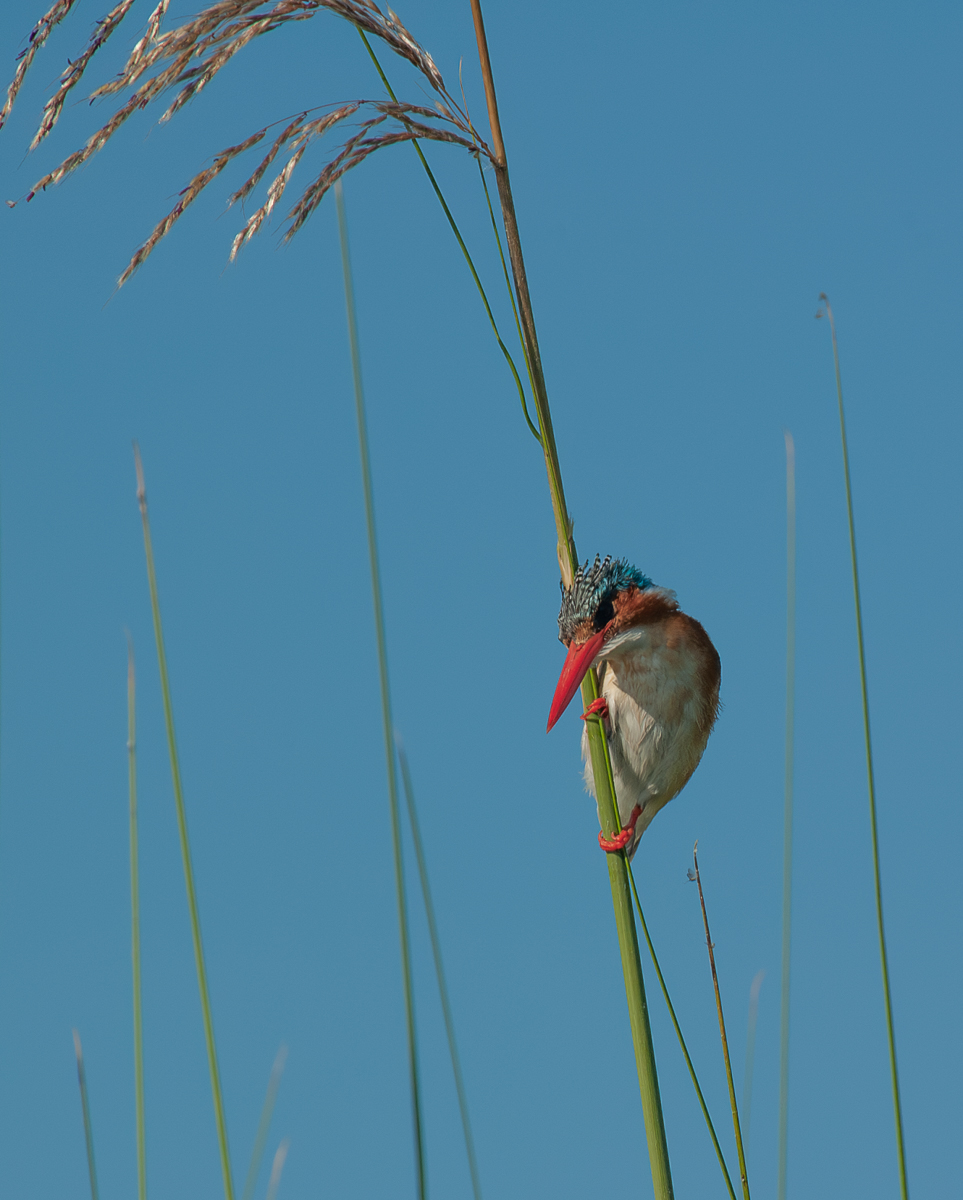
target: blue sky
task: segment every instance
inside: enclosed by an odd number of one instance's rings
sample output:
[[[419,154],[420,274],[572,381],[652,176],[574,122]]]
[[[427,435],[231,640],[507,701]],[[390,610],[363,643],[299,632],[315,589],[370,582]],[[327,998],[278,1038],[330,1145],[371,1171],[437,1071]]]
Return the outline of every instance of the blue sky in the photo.
[[[704,623],[722,654],[724,711],[696,777],[644,835],[635,870],[668,981],[727,1151],[726,1095],[696,894],[684,875],[697,837],[740,1089],[749,985],[763,967],[750,1157],[755,1196],[775,1195],[785,630],[784,427],[797,439],[799,598],[790,1195],[886,1197],[898,1194],[874,912],[845,510],[828,328],[812,319],[822,290],[836,309],[848,409],[877,766],[882,857],[911,1189],[922,1196],[950,1190],[961,1112],[959,888],[951,852],[960,839],[960,443],[961,11],[948,4],[583,6],[488,2],[486,19],[563,470],[580,553],[626,555]],[[226,266],[239,214],[222,210],[245,165],[225,170],[118,296],[113,281],[177,193],[216,151],[303,107],[382,93],[355,32],[327,13],[254,43],[169,125],[144,111],[74,178],[2,216],[0,927],[0,1178],[9,1194],[81,1198],[88,1187],[69,1029],[84,1036],[103,1198],[135,1188],[126,803],[125,628],[138,655],[149,1183],[153,1195],[217,1195],[220,1178],[160,705],[130,443],[143,453],[235,1174],[242,1181],[271,1062],[282,1041],[290,1050],[271,1139],[292,1138],[281,1196],[381,1197],[414,1195],[400,981],[366,549],[334,204],[327,201],[293,243],[281,247],[277,222]],[[543,733],[561,657],[554,536],[543,465],[459,254],[412,151],[402,145],[373,158],[346,180],[373,460],[396,716],[414,772],[487,1197],[651,1194],[608,887],[592,802],[581,792],[576,713]],[[47,92],[103,12],[83,0],[39,55],[0,141],[4,197],[14,199],[88,136],[109,109],[71,103],[45,146],[24,159]],[[423,921],[416,911],[414,936],[431,1192],[470,1195]],[[725,1194],[683,1063],[651,978],[653,1022],[677,1196]],[[412,1],[399,12],[456,89],[460,61],[472,115],[484,113],[468,7]],[[428,152],[509,329],[476,168],[459,149]],[[139,0],[77,98],[117,70],[153,5]],[[8,73],[42,6],[17,0],[0,12]],[[424,100],[413,71],[384,58],[399,95]],[[169,23],[196,7],[173,0]]]

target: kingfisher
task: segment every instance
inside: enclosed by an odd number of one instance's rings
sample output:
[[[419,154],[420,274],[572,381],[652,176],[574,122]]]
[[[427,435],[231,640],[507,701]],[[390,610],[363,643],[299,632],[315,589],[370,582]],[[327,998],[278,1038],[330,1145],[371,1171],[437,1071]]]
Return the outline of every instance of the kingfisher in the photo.
[[[700,761],[719,710],[720,657],[701,623],[681,611],[673,591],[654,585],[651,579],[624,559],[596,558],[593,566],[580,566],[570,587],[561,586],[562,602],[558,620],[560,641],[567,647],[567,656],[555,692],[548,721],[549,732],[571,702],[588,670],[598,667],[600,695],[581,719],[599,718],[606,732],[622,830],[610,840],[599,834],[600,845],[608,852],[624,850],[631,859],[642,835],[658,811],[682,790]],[[581,736],[586,788],[596,798],[587,727]]]

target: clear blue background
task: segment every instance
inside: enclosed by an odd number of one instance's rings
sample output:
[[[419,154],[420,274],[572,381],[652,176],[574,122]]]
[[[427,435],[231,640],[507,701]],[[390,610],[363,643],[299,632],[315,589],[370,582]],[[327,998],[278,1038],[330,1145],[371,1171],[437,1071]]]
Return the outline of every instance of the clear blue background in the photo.
[[[647,833],[635,864],[651,927],[725,1147],[733,1143],[697,898],[685,875],[698,837],[740,1090],[750,981],[763,968],[749,1162],[757,1198],[775,1195],[785,667],[784,427],[796,435],[799,503],[799,600],[790,1196],[874,1198],[898,1195],[875,923],[852,604],[829,329],[812,318],[822,289],[835,303],[847,395],[878,776],[881,848],[912,1194],[949,1195],[958,1184],[960,1101],[960,632],[961,13],[958,4],[523,5],[487,0],[489,36],[562,461],[580,552],[628,555],[706,625],[722,654],[724,710],[697,776]],[[291,1048],[271,1139],[292,1138],[281,1196],[402,1197],[414,1195],[400,980],[367,563],[334,207],[329,199],[292,245],[278,249],[279,221],[225,267],[240,212],[221,215],[248,162],[232,165],[189,211],[135,279],[111,300],[114,279],[186,182],[216,151],[305,106],[382,93],[355,31],[327,13],[254,43],[168,126],[148,109],[66,184],[2,214],[2,789],[0,793],[0,1190],[9,1195],[82,1198],[88,1189],[70,1027],[84,1036],[103,1200],[135,1192],[126,797],[125,626],[138,653],[149,1186],[153,1196],[217,1196],[221,1184],[159,698],[129,439],[142,444],[235,1174],[243,1181],[270,1064],[282,1041]],[[402,145],[371,160],[346,181],[367,390],[395,705],[415,776],[487,1198],[649,1195],[651,1187],[607,880],[592,803],[581,791],[576,712],[546,738],[543,726],[560,663],[554,535],[541,460],[457,249],[413,153]],[[23,160],[46,95],[103,10],[85,0],[41,50],[0,143],[3,196],[16,199],[113,111],[71,102],[47,144]],[[432,1195],[470,1195],[423,921],[415,909],[415,952]],[[722,1181],[654,980],[650,995],[677,1197],[724,1196]],[[468,6],[411,0],[400,13],[456,90],[460,59],[473,116],[484,114]],[[509,327],[475,165],[454,147],[428,151]],[[120,67],[153,4],[140,0],[74,95],[79,101]],[[43,3],[15,0],[0,11],[0,41],[8,73]],[[419,77],[385,57],[400,95],[421,102]],[[321,168],[316,147],[291,185]],[[174,0],[167,26],[197,6]]]

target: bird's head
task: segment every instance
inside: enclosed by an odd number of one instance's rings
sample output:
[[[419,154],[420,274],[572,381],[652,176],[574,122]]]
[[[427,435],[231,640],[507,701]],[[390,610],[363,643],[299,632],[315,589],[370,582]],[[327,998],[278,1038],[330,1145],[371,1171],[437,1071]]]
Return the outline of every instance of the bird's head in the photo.
[[[576,693],[585,675],[605,646],[630,619],[631,600],[653,586],[650,579],[624,559],[614,560],[608,555],[603,561],[598,555],[591,569],[587,562],[577,570],[570,588],[562,587],[562,604],[558,620],[560,641],[569,649],[556,689],[548,721],[548,731],[554,726]]]

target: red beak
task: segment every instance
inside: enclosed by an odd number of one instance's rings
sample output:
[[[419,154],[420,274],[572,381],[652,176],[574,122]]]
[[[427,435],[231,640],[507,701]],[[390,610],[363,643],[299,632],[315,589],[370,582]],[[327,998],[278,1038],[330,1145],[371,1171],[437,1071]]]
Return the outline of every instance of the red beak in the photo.
[[[548,720],[547,732],[552,729],[575,695],[585,675],[591,666],[605,638],[607,628],[596,634],[583,644],[570,646],[555,692]]]

